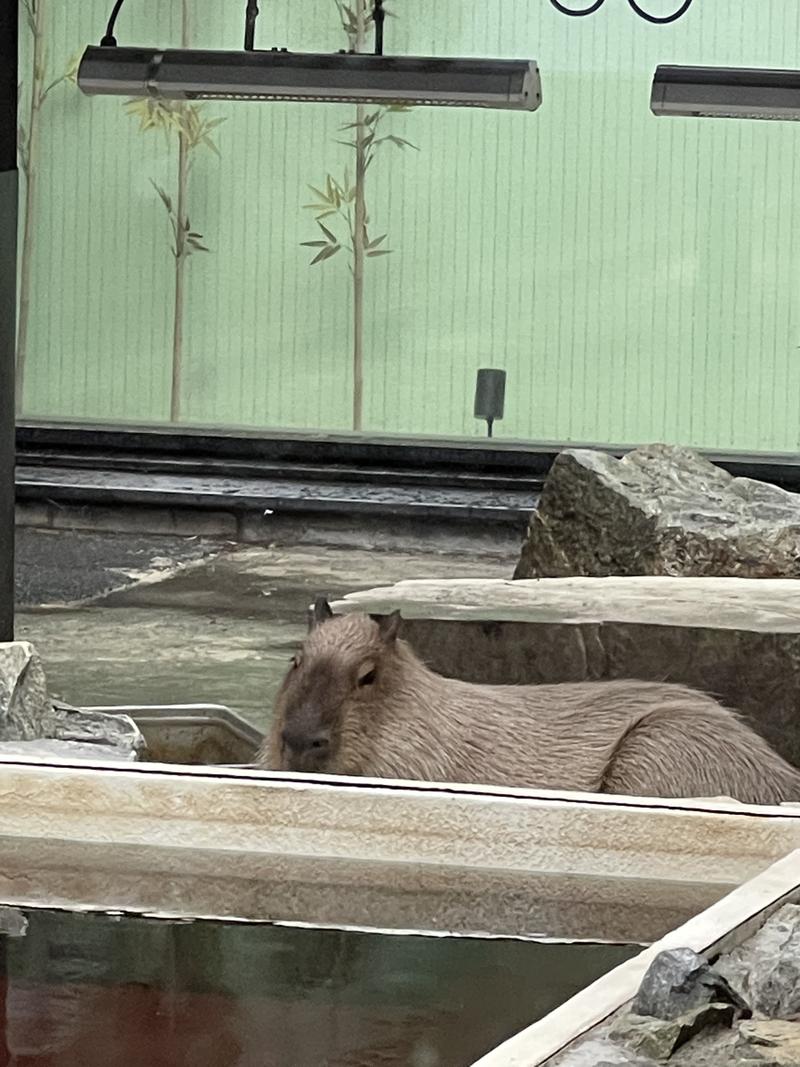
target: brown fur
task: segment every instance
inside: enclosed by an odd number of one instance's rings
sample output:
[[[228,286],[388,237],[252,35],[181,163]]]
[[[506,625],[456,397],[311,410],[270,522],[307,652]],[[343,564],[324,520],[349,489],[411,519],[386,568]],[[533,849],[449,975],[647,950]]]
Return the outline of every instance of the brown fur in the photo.
[[[478,685],[442,677],[429,670],[397,635],[398,615],[376,622],[363,614],[329,618],[330,608],[317,606],[317,620],[278,692],[272,732],[258,757],[259,765],[274,769],[447,782],[474,783],[665,797],[728,795],[747,803],[772,803],[800,798],[800,775],[734,714],[709,696],[680,685],[630,680],[521,686]],[[322,748],[299,751],[313,735]],[[294,751],[283,742],[285,730],[299,747]]]

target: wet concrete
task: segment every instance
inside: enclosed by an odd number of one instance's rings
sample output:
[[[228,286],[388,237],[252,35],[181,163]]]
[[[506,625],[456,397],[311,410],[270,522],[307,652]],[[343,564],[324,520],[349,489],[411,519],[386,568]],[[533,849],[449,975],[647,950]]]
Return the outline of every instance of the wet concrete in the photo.
[[[451,554],[443,541],[437,551],[381,552],[352,547],[276,546],[240,547],[195,539],[162,537],[144,538],[67,532],[25,531],[20,535],[20,593],[28,605],[17,613],[17,637],[34,642],[42,655],[53,694],[75,705],[219,702],[239,711],[262,730],[268,725],[271,704],[292,650],[305,633],[305,608],[318,592],[334,597],[407,578],[446,577],[509,577],[516,555],[503,546],[497,554],[469,555],[460,544]]]
[[[16,532],[15,559],[16,601],[21,607],[74,602],[99,596],[145,579],[161,579],[187,565],[217,553],[223,546],[222,542],[195,537],[116,535],[79,531],[60,531],[44,529],[18,528]]]

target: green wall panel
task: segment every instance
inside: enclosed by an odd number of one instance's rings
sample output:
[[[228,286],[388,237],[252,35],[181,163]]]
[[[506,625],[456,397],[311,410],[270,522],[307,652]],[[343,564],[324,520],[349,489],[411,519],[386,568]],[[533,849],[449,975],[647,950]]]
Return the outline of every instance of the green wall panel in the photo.
[[[567,20],[543,0],[477,3],[395,0],[387,27],[388,47],[399,52],[532,57],[542,67],[544,106],[534,115],[424,109],[391,117],[391,128],[420,150],[383,148],[368,174],[367,199],[373,233],[385,232],[393,254],[366,261],[364,429],[415,434],[480,434],[470,409],[476,368],[495,365],[508,370],[507,415],[496,431],[506,437],[633,442],[658,439],[711,447],[796,450],[800,431],[800,337],[798,317],[800,226],[794,124],[654,119],[648,109],[650,78],[659,61],[797,67],[800,9],[782,0],[697,0],[687,17],[667,28],[647,25],[616,0],[591,19]],[[337,106],[208,102],[203,112],[226,120],[212,132],[219,151],[196,150],[188,184],[188,214],[211,250],[187,261],[181,417],[187,421],[265,427],[347,428],[351,424],[352,288],[344,253],[313,267],[301,242],[316,237],[307,185],[341,173],[353,154],[335,141],[355,109]],[[67,81],[51,91],[38,114],[38,152],[30,247],[31,293],[23,411],[27,414],[141,421],[169,418],[174,282],[167,214],[150,181],[174,191],[178,165],[177,138],[140,130],[117,98],[87,99]],[[260,44],[329,50],[344,46],[333,0],[289,0],[264,6],[258,30]],[[102,34],[109,0],[38,0],[49,78],[66,70],[71,56]],[[183,4],[127,0],[117,28],[121,43],[178,43]],[[185,0],[191,42],[201,47],[239,47],[243,4]],[[24,34],[21,121],[28,127],[32,38]],[[649,0],[653,13],[667,13],[674,0]]]

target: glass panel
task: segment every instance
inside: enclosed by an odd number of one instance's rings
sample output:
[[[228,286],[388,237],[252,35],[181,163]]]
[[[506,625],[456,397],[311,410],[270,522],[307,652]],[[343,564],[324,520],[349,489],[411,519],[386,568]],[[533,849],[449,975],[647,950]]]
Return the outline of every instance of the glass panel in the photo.
[[[65,75],[83,47],[101,37],[111,0],[38,1],[24,20],[20,135],[28,181],[23,183],[20,319],[25,415],[345,429],[354,427],[354,322],[362,332],[363,404],[355,423],[370,431],[456,435],[485,433],[471,414],[476,369],[484,365],[508,371],[503,437],[635,442],[657,438],[702,446],[792,450],[797,446],[800,398],[796,290],[798,231],[795,128],[779,123],[655,119],[649,112],[649,82],[659,61],[796,67],[800,10],[779,0],[743,5],[698,4],[673,27],[650,27],[621,3],[608,4],[593,18],[569,20],[543,2],[490,5],[446,0],[427,8],[398,3],[386,26],[387,52],[532,58],[542,67],[543,107],[532,115],[431,108],[381,116],[380,131],[414,144],[380,143],[363,183],[370,241],[387,235],[363,264],[363,307],[358,302],[345,248],[312,267],[308,262],[325,246],[302,247],[303,241],[330,241],[304,204],[320,202],[309,186],[328,192],[327,178],[353,186],[354,168],[353,106],[214,102],[157,114],[152,128],[142,129],[143,110],[116,98],[85,98]],[[118,22],[119,42],[239,48],[245,5],[196,0],[166,4],[128,0]],[[258,23],[259,44],[332,51],[348,45],[333,0],[268,5]],[[178,211],[199,237],[176,264],[171,224]],[[334,214],[320,221],[347,245],[347,220]],[[181,166],[180,128],[188,142]],[[661,14],[674,5],[651,0]]]

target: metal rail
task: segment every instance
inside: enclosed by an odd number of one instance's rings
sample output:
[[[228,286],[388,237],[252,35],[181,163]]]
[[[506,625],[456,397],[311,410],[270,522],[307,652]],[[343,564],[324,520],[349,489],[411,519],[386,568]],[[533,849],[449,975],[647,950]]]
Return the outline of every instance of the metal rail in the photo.
[[[478,440],[404,439],[386,435],[369,438],[346,434],[261,433],[254,431],[190,428],[87,426],[65,423],[25,422],[17,428],[17,498],[26,501],[46,500],[66,504],[146,504],[157,507],[220,508],[233,511],[268,510],[290,514],[365,514],[384,518],[411,517],[430,520],[481,521],[520,526],[535,505],[546,473],[566,443],[529,443]],[[800,454],[706,452],[707,457],[735,475],[755,478],[793,490],[800,490]],[[628,450],[625,446],[587,445],[621,456]]]

